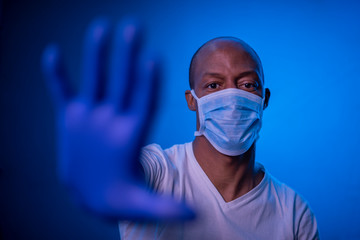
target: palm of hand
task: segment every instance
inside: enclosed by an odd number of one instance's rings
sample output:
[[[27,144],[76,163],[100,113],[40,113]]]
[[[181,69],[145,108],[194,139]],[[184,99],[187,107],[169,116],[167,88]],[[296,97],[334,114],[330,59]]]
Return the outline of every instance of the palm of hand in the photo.
[[[63,180],[68,181],[72,177],[71,173],[66,173],[67,169],[75,168],[81,170],[87,175],[86,178],[97,177],[98,181],[112,181],[116,179],[106,180],[107,176],[112,175],[114,179],[115,175],[126,176],[131,176],[131,172],[127,172],[130,166],[126,166],[130,162],[121,161],[120,157],[130,159],[134,159],[139,147],[137,144],[141,139],[139,131],[139,120],[136,115],[121,115],[116,113],[113,107],[107,104],[100,105],[92,109],[83,103],[74,101],[68,104],[64,113],[59,122],[59,133],[61,133],[61,143],[63,152],[67,154],[62,158],[67,160],[66,167],[62,173]],[[79,175],[78,171],[73,175]],[[109,174],[112,170],[113,174]],[[128,155],[124,156],[125,152]]]

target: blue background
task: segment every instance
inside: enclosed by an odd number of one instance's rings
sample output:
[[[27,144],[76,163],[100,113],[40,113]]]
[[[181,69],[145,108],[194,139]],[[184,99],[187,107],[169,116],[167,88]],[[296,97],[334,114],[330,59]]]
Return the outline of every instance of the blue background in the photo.
[[[275,176],[302,194],[309,202],[317,218],[322,239],[360,239],[360,177],[358,170],[360,163],[360,102],[359,98],[360,48],[360,4],[355,1],[249,1],[147,1],[136,0],[131,2],[119,1],[25,1],[7,0],[2,3],[0,42],[0,96],[1,110],[0,125],[1,135],[0,158],[0,239],[118,239],[116,225],[105,222],[76,207],[56,178],[54,112],[40,72],[40,55],[46,44],[54,41],[59,43],[63,50],[69,71],[75,85],[78,85],[82,50],[82,38],[88,23],[96,16],[105,15],[116,21],[130,14],[137,16],[143,21],[147,31],[147,46],[160,52],[164,58],[165,70],[159,100],[159,108],[147,142],[157,142],[165,148],[177,143],[192,141],[195,128],[195,114],[187,109],[184,92],[188,87],[188,67],[192,55],[201,44],[214,37],[226,35],[242,38],[256,50],[263,62],[266,85],[272,93],[268,109],[264,112],[264,124],[257,147],[257,159]]]

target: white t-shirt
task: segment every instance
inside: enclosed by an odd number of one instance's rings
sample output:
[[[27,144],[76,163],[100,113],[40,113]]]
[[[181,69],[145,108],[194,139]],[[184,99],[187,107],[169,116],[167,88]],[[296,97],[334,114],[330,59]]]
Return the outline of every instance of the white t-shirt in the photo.
[[[278,240],[297,239],[302,240],[319,239],[316,220],[306,201],[292,189],[277,180],[266,171],[263,166],[259,164],[265,174],[263,180],[253,189],[244,195],[230,202],[226,202],[209,179],[196,160],[193,151],[192,142],[180,145],[176,145],[164,151],[159,145],[153,144],[145,147],[142,152],[141,160],[149,185],[159,193],[172,194],[175,198],[184,200],[195,209],[197,216],[196,220],[179,224],[164,224],[123,222],[119,224],[121,239],[196,239],[216,240],[227,239],[241,239],[248,240],[255,239]]]

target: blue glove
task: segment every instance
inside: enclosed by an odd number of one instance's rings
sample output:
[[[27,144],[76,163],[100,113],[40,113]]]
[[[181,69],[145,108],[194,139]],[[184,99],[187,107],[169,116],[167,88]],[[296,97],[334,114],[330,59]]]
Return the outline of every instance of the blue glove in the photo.
[[[110,49],[110,23],[105,19],[97,19],[90,25],[85,37],[83,62],[82,85],[79,91],[76,95],[70,86],[58,47],[53,44],[48,46],[43,53],[42,66],[44,75],[55,106],[58,138],[58,171],[60,179],[68,188],[71,194],[82,206],[103,217],[119,220],[165,220],[188,219],[193,217],[194,213],[182,203],[177,202],[169,196],[159,196],[152,193],[146,188],[141,172],[141,167],[138,161],[140,149],[146,136],[153,111],[159,83],[159,62],[150,54],[141,50],[141,38],[142,32],[135,20],[129,19],[121,23],[116,27],[112,44]]]

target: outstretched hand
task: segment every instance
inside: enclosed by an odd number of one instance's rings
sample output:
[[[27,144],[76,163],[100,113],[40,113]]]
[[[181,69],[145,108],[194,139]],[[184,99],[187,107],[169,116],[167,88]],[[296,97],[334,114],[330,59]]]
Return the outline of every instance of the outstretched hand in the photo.
[[[121,23],[116,27],[112,44],[110,40],[110,23],[104,19],[97,19],[90,25],[85,37],[83,63],[82,86],[77,94],[71,89],[58,47],[54,45],[50,45],[44,50],[42,62],[43,71],[47,84],[55,105],[58,137],[58,170],[60,179],[69,189],[71,194],[85,207],[98,214],[107,218],[141,220],[161,220],[190,218],[194,215],[187,207],[169,197],[154,195],[147,190],[139,172],[140,168],[138,160],[140,150],[147,132],[153,111],[159,83],[159,64],[152,54],[142,51],[141,44],[142,31],[134,20],[127,20]]]

